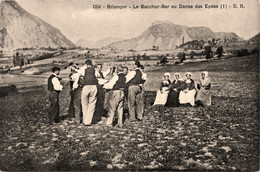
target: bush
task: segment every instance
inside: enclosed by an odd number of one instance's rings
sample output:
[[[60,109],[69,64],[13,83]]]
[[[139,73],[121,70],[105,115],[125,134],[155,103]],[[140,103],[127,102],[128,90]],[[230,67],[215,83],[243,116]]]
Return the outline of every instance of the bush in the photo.
[[[248,49],[243,49],[239,51],[237,55],[239,57],[249,55],[249,53]]]
[[[181,64],[185,59],[186,61],[186,54],[183,52],[179,52],[177,55],[177,56],[180,60]]]
[[[252,54],[258,54],[259,56],[259,50],[260,49],[256,48],[252,50],[251,53]]]
[[[164,64],[168,63],[168,61],[167,57],[162,57],[159,63],[164,65]]]

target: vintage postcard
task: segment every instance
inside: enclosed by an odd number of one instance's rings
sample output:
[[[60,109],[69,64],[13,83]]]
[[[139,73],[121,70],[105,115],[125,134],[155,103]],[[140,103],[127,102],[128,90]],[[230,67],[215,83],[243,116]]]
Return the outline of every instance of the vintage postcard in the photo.
[[[0,171],[100,171],[107,170],[116,171],[157,170],[182,171],[187,170],[212,171],[259,171],[259,50],[260,28],[260,0],[45,0],[0,0],[0,138]]]

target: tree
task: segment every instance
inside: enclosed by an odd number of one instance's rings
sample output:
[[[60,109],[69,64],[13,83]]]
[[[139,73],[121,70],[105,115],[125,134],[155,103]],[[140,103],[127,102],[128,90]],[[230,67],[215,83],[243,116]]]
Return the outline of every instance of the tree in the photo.
[[[180,60],[180,64],[181,63],[185,60],[186,60],[186,54],[183,52],[179,52],[177,55],[177,56]]]
[[[159,63],[163,65],[169,62],[167,58],[168,57],[163,56],[162,55]]]
[[[146,60],[150,60],[150,56],[147,56],[145,52],[142,56],[142,59]]]
[[[213,57],[213,54],[211,46],[209,43],[206,43],[204,46],[206,57],[206,59],[209,59]]]
[[[190,56],[191,59],[193,59],[195,54],[195,52],[193,51],[191,51]]]
[[[216,52],[218,55],[219,60],[222,56],[223,54],[223,47],[221,46],[217,48]]]
[[[141,59],[141,55],[139,54],[138,53],[136,59],[139,60]]]

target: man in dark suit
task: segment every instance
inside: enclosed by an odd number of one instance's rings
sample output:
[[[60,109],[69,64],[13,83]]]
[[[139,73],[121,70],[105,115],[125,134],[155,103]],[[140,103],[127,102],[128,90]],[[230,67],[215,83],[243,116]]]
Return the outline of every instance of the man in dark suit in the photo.
[[[60,73],[60,68],[56,67],[55,66],[52,70],[53,73],[51,75],[48,79],[48,84],[49,96],[50,104],[51,102],[49,113],[49,123],[52,124],[53,122],[57,123],[60,121],[59,118],[59,94],[62,90],[63,87],[60,82],[61,78],[58,77],[58,76]]]

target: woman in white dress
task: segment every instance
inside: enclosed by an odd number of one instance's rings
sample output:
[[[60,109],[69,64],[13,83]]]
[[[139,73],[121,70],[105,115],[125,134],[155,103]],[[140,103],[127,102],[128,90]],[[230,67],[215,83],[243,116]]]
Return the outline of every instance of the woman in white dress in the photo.
[[[180,104],[185,105],[190,104],[191,106],[195,106],[195,96],[196,92],[194,80],[192,79],[191,78],[191,74],[192,73],[188,72],[186,74],[186,79],[184,81],[183,89],[180,93],[179,100],[180,100]]]
[[[170,73],[165,73],[164,76],[164,78],[160,85],[160,89],[157,91],[156,98],[154,104],[155,105],[165,105],[166,102],[168,97],[169,90],[167,90],[171,83],[170,79],[169,81],[170,75]]]
[[[205,71],[201,73],[201,77],[197,87],[198,87],[198,92],[196,97],[196,101],[197,105],[210,106],[211,104],[211,82],[208,76],[208,72],[206,71]]]

